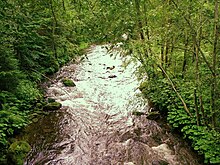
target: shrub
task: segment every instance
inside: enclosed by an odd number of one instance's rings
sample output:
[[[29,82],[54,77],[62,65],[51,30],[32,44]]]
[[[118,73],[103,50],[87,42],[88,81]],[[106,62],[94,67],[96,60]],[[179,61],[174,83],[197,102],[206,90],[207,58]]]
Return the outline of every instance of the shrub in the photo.
[[[204,155],[205,163],[216,164],[220,164],[220,133],[213,129],[203,124],[203,125],[198,126],[196,122],[196,115],[194,109],[194,103],[192,94],[194,89],[193,90],[193,86],[188,83],[178,83],[179,91],[184,99],[193,116],[191,117],[186,113],[183,106],[181,102],[173,91],[168,83],[165,79],[153,79],[144,82],[140,85],[140,89],[144,95],[158,107],[163,114],[167,114],[167,120],[172,127],[179,130],[183,133],[184,137],[188,139],[191,143],[193,147],[199,154]]]

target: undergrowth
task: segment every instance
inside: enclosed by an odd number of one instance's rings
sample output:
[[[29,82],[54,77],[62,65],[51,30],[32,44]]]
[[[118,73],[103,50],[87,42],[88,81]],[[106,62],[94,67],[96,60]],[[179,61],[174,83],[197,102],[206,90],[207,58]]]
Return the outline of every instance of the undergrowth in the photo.
[[[199,125],[197,124],[196,119],[194,107],[193,94],[193,85],[186,82],[182,83],[178,83],[178,90],[181,94],[184,100],[192,115],[192,117],[189,116],[184,109],[184,107],[180,100],[175,93],[166,78],[161,78],[159,79],[154,79],[148,80],[144,82],[140,85],[140,89],[145,96],[151,101],[153,102],[155,106],[159,109],[162,114],[166,114],[167,120],[171,126],[175,129],[180,130],[185,138],[190,142],[192,146],[199,154],[204,156],[204,162],[208,164],[220,164],[220,133],[216,130],[211,127],[206,120],[210,120],[209,117],[211,115],[207,109],[208,107],[204,107],[205,115],[205,119],[201,119]],[[184,83],[186,85],[180,85]]]

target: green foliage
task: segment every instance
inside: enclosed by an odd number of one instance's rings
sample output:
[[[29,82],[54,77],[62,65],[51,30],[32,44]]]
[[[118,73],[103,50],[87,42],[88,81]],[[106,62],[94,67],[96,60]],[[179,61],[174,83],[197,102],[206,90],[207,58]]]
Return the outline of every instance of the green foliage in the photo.
[[[165,79],[153,79],[150,81],[145,81],[141,84],[140,89],[145,96],[154,103],[154,104],[162,113],[166,113],[168,106],[173,103],[174,100],[177,99],[177,98],[171,87],[168,85],[168,81]],[[159,91],[161,92],[158,92]]]
[[[173,91],[168,83],[166,79],[159,79],[155,80],[151,80],[145,81],[140,85],[140,89],[145,96],[155,104],[160,110],[162,114],[167,114],[167,119],[170,124],[175,128],[179,130],[183,133],[184,137],[190,140],[192,144],[193,148],[205,157],[205,163],[217,164],[220,163],[220,133],[215,130],[208,127],[204,125],[197,126],[196,121],[196,116],[191,117],[186,113],[182,104]],[[181,86],[181,94],[186,102],[188,107],[192,110],[190,111],[193,112],[194,103],[192,99],[191,92],[194,90],[186,83]]]
[[[22,80],[24,81],[21,81],[17,87],[16,91],[16,95],[19,100],[21,100],[25,101],[29,103],[34,103],[38,100],[42,99],[42,95],[38,89],[37,88],[36,84],[32,83],[33,82],[26,80]]]
[[[8,147],[8,137],[14,134],[28,123],[28,116],[33,110],[36,103],[43,98],[36,85],[41,82],[46,75],[50,75],[56,72],[70,60],[83,53],[83,49],[88,47],[89,43],[111,42],[115,43],[120,41],[124,42],[124,47],[134,60],[143,64],[139,67],[140,79],[144,76],[148,79],[139,87],[142,91],[160,110],[162,114],[167,115],[168,120],[175,128],[182,129],[185,136],[192,141],[194,148],[205,155],[206,162],[219,163],[219,156],[213,142],[219,138],[220,116],[219,110],[220,104],[219,96],[220,92],[220,79],[216,78],[220,71],[219,56],[213,57],[214,41],[215,36],[219,41],[219,36],[213,31],[215,26],[219,29],[219,20],[216,20],[214,8],[218,1],[156,1],[135,0],[134,2],[121,0],[95,1],[91,0],[83,1],[75,1],[67,0],[63,1],[53,0],[38,1],[34,0],[5,0],[0,2],[0,92],[0,110],[2,117],[0,121],[0,144],[4,149]],[[193,117],[189,117],[185,111],[181,101],[171,86],[169,80],[158,66],[162,67],[170,77],[186,104]],[[122,34],[128,34],[128,40],[122,40]],[[216,55],[220,52],[219,44],[216,44]],[[2,149],[0,155],[5,155]]]
[[[31,1],[27,0],[19,0],[15,1],[7,0],[0,2],[0,79],[0,156],[0,161],[5,159],[6,149],[10,146],[9,138],[12,137],[21,131],[29,122],[29,115],[35,111],[35,106],[38,106],[42,99],[42,94],[39,90],[37,84],[41,82],[45,77],[44,75],[50,75],[58,71],[59,68],[83,52],[81,50],[88,46],[89,39],[92,35],[88,33],[81,33],[82,31],[86,32],[87,31],[85,22],[89,21],[83,18],[86,15],[92,12],[88,8],[83,11],[79,11],[77,7],[70,1],[61,2],[56,0],[52,1],[48,0],[40,2],[35,0]],[[21,159],[18,163],[14,164],[21,164]],[[93,29],[92,25],[89,27]]]
[[[20,111],[15,107],[11,107],[7,106],[6,105],[7,109],[0,110],[0,146],[2,149],[5,148],[8,146],[8,137],[9,137],[20,131],[23,127],[27,125],[27,119],[22,112],[18,112]],[[0,150],[2,151],[4,150]]]
[[[191,141],[192,139],[194,149],[198,151],[200,154],[204,154],[205,158],[205,163],[218,164],[220,163],[220,133],[215,131],[216,130],[211,130],[204,126],[188,125],[186,126],[184,126],[181,130]]]

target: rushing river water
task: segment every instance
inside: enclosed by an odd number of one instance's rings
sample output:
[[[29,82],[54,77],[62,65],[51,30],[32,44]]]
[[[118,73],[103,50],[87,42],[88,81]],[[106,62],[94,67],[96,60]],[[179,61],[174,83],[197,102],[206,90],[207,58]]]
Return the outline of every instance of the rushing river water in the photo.
[[[27,130],[29,133],[28,140],[32,147],[25,163],[27,165],[109,165],[163,165],[167,164],[176,165],[199,165],[197,157],[183,141],[175,135],[172,135],[169,129],[162,127],[155,121],[146,119],[146,116],[133,116],[131,112],[135,110],[139,111],[148,110],[142,98],[136,96],[139,92],[137,89],[139,83],[133,73],[135,69],[134,65],[129,65],[126,69],[123,67],[122,60],[119,55],[114,54],[112,58],[103,46],[93,46],[87,54],[88,58],[79,65],[73,64],[64,67],[59,71],[51,84],[47,87],[47,97],[53,98],[64,106],[56,112],[52,112],[40,118],[38,122],[31,124]],[[62,83],[62,78],[71,78],[75,83],[77,87],[65,87]]]

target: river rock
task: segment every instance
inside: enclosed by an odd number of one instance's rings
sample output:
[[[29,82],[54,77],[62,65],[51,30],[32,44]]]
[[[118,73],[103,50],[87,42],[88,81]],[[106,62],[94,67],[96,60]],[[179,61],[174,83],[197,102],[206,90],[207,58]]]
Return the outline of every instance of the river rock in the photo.
[[[43,110],[47,111],[51,111],[60,109],[62,106],[62,104],[58,102],[54,102],[46,104],[43,108]]]
[[[116,78],[118,76],[114,75],[110,75],[110,76],[107,77],[109,78]]]
[[[51,87],[47,90],[49,91],[46,93],[51,94],[52,94],[56,96],[59,95],[64,95],[65,94],[64,90],[60,89],[62,88],[55,87]]]
[[[146,115],[144,112],[138,111],[133,111],[132,114],[133,115],[137,116]]]
[[[116,67],[114,66],[110,67],[107,67],[107,69],[112,70]]]
[[[63,84],[68,87],[75,87],[76,86],[75,83],[70,79],[66,78],[62,80]]]
[[[43,131],[45,133],[49,133],[53,132],[53,129],[49,128],[44,128]]]
[[[173,155],[173,151],[171,150],[170,149],[168,145],[166,144],[162,144],[156,147],[152,147],[153,150],[157,152],[162,156],[165,157],[171,155]]]
[[[152,165],[168,165],[169,163],[163,160],[153,160],[152,163]]]
[[[160,118],[160,113],[157,111],[153,112],[149,112],[147,116],[147,119],[152,120],[156,120]]]
[[[25,158],[27,154],[31,149],[30,145],[25,141],[17,141],[13,142],[10,146],[8,150],[7,159],[8,164],[10,164],[23,165],[24,161]]]
[[[136,165],[132,162],[125,162],[124,165]]]

